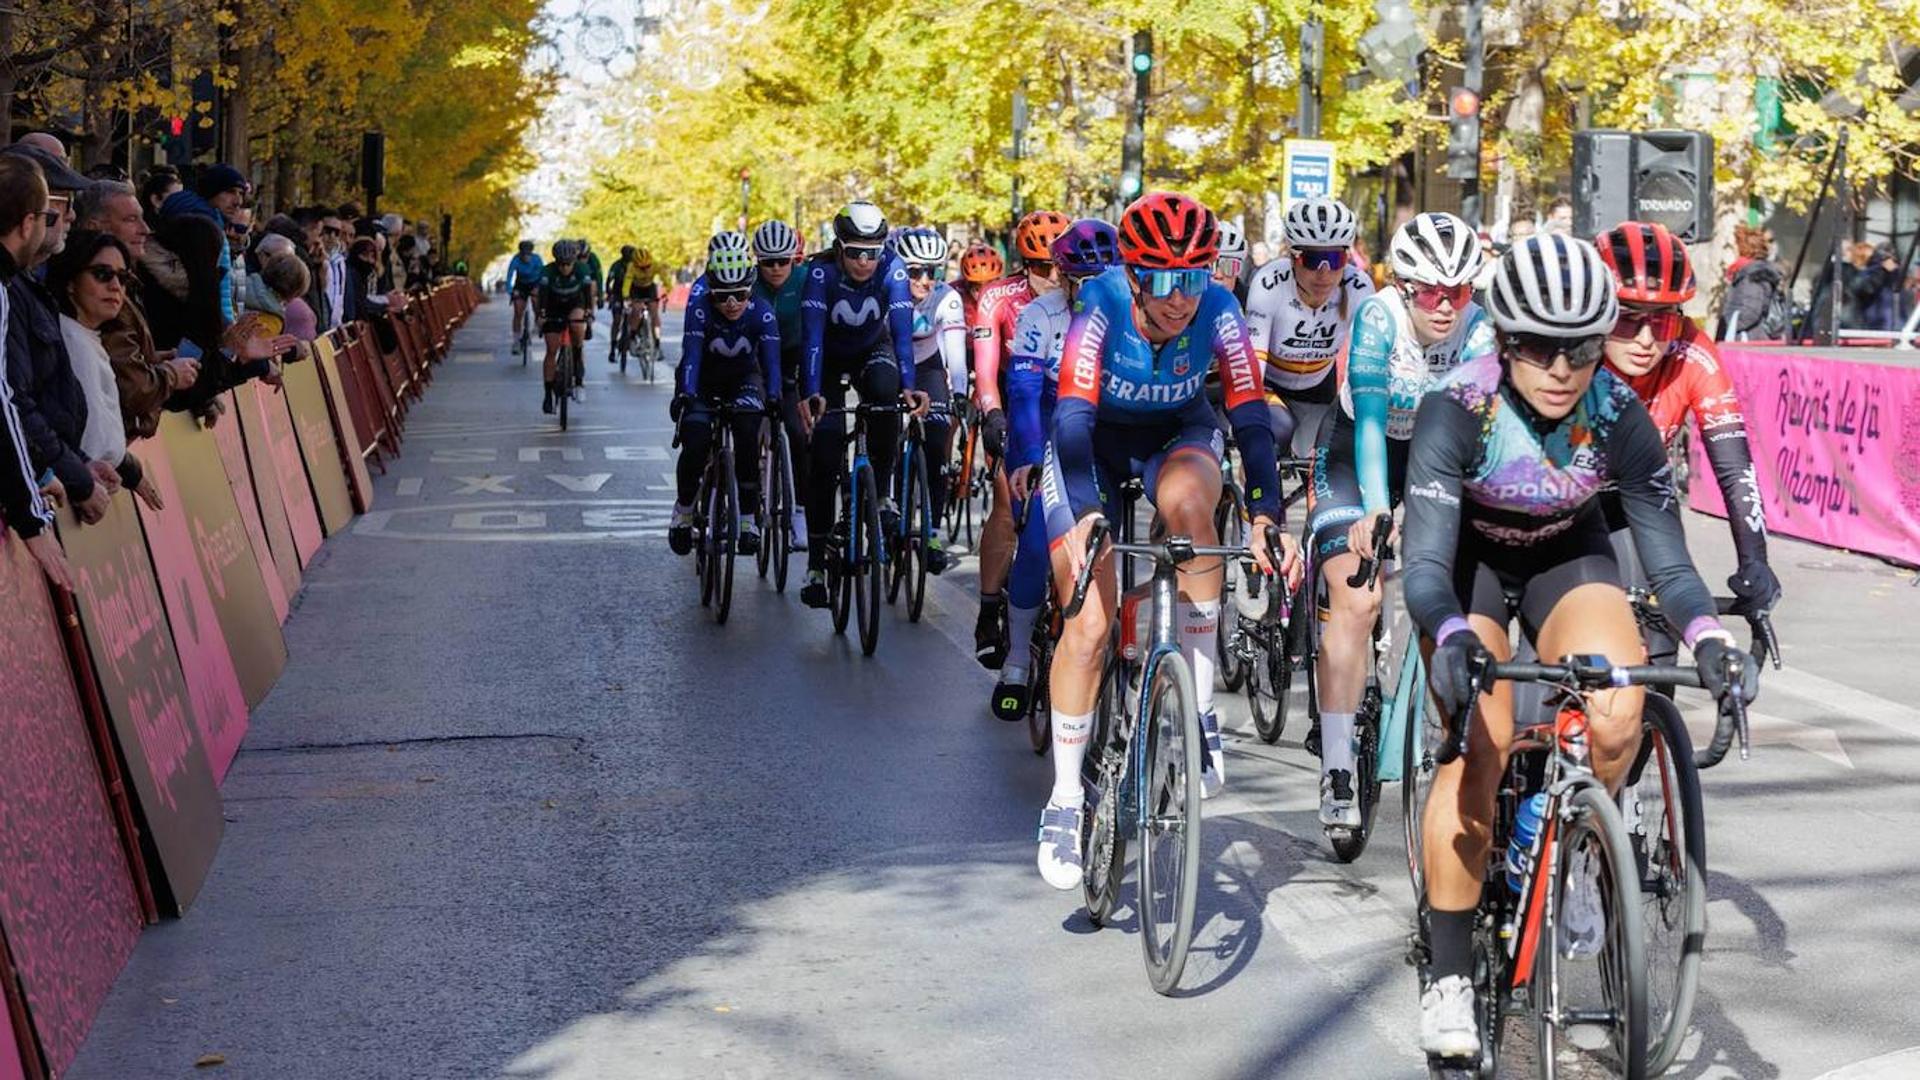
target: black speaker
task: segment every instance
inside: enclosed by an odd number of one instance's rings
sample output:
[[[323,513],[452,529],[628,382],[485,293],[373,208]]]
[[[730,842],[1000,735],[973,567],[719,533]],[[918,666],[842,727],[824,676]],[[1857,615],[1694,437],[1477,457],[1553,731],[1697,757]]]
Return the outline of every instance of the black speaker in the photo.
[[[1573,139],[1573,179],[1574,235],[1587,239],[1633,216],[1631,194],[1634,165],[1635,136],[1630,132],[1601,129],[1575,131]]]
[[[1588,239],[1626,220],[1662,223],[1684,242],[1701,242],[1712,236],[1713,139],[1708,134],[1689,131],[1658,131],[1639,133],[1594,128],[1574,134],[1574,233]]]
[[[365,194],[371,197],[384,194],[384,134],[380,132],[368,132],[363,135],[361,158],[361,183]]]

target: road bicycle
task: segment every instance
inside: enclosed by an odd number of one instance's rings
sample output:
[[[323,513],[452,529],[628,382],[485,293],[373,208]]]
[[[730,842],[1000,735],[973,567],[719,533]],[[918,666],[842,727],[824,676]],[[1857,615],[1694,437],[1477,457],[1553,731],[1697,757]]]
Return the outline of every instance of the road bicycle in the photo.
[[[903,409],[898,403],[862,404],[827,410],[822,417],[839,414],[851,418],[853,428],[848,441],[852,456],[842,453],[835,482],[839,510],[831,530],[825,570],[835,633],[845,633],[851,611],[857,609],[859,638],[863,655],[872,656],[877,647],[881,601],[888,559],[882,528],[877,484],[867,445],[867,425],[870,417],[887,417],[891,423]]]
[[[711,451],[697,488],[693,506],[692,527],[696,574],[700,583],[702,605],[710,608],[717,624],[725,625],[730,613],[740,528],[738,487],[735,468],[732,421],[736,415],[764,412],[760,406],[742,406],[729,403],[709,401],[705,405],[711,430]]]
[[[898,461],[894,475],[893,496],[901,514],[888,539],[891,568],[889,576],[888,604],[897,603],[903,591],[907,594],[908,620],[918,623],[921,619],[925,602],[928,552],[936,525],[931,515],[928,461],[929,455],[923,417],[908,413]],[[947,405],[930,405],[927,415],[949,416],[952,410]]]
[[[796,497],[792,453],[786,428],[777,406],[768,409],[769,422],[761,442],[761,494],[759,511],[761,526],[761,541],[756,558],[758,573],[764,580],[771,570],[776,592],[784,593],[787,585],[789,560],[792,549],[792,523]]]

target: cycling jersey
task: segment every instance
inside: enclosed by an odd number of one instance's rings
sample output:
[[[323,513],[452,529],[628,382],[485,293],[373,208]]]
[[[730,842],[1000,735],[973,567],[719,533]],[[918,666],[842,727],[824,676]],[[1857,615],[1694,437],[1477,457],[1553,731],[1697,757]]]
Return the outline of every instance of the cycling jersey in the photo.
[[[1438,642],[1467,625],[1456,586],[1456,561],[1468,551],[1481,566],[1493,561],[1504,578],[1527,578],[1529,549],[1587,559],[1595,531],[1605,551],[1605,525],[1594,498],[1605,484],[1616,485],[1651,582],[1663,606],[1690,644],[1702,633],[1719,627],[1712,598],[1689,559],[1665,450],[1646,410],[1627,385],[1605,368],[1596,372],[1589,390],[1566,417],[1554,422],[1536,414],[1505,379],[1504,365],[1496,353],[1473,358],[1442,379],[1419,407],[1408,468],[1404,595],[1407,608],[1423,631]]]
[[[538,286],[543,276],[543,261],[537,253],[515,254],[507,265],[506,284],[509,291],[529,292]]]
[[[1055,290],[1028,304],[1020,314],[1012,340],[1012,366],[1007,378],[1006,410],[1009,418],[1007,465],[1012,469],[1039,464],[1057,401],[1062,349],[1072,314],[1064,290]]]
[[[980,289],[976,319],[972,324],[972,348],[976,396],[983,412],[1002,407],[1003,380],[1010,363],[1012,342],[1020,312],[1039,295],[1033,287],[1026,271],[989,282]]]
[[[626,276],[630,263],[629,259],[622,257],[611,264],[607,271],[605,282],[607,297],[615,300],[622,299]]]
[[[1245,312],[1249,333],[1270,394],[1313,403],[1331,402],[1337,385],[1328,377],[1334,373],[1336,359],[1347,343],[1347,326],[1363,300],[1375,293],[1371,281],[1350,262],[1345,268],[1340,281],[1320,307],[1310,307],[1299,297],[1292,260],[1282,258],[1256,271],[1249,289]]]
[[[938,283],[925,299],[915,304],[913,319],[913,352],[916,366],[940,361],[949,387],[956,392],[964,392],[966,375],[967,330],[963,304],[957,291],[945,283]]]
[[[546,321],[563,321],[571,310],[586,307],[591,283],[586,267],[577,261],[568,275],[561,277],[556,272],[544,273],[536,292],[539,310]]]
[[[603,276],[601,263],[597,255],[591,251],[587,251],[580,256],[579,263],[584,266],[589,276],[589,280],[599,289]]]
[[[778,402],[781,393],[780,340],[777,318],[772,307],[757,297],[750,300],[740,319],[726,320],[711,300],[704,297],[700,303],[688,307],[683,335],[680,367],[676,384],[680,393],[691,395],[714,392],[718,387],[733,390],[756,380],[765,391],[765,401]]]
[[[1419,345],[1404,295],[1396,288],[1363,299],[1352,321],[1351,339],[1339,387],[1341,409],[1353,422],[1355,440],[1352,449],[1365,512],[1385,511],[1397,495],[1389,489],[1386,440],[1411,440],[1415,412],[1426,393],[1439,378],[1469,358],[1494,353],[1496,346],[1492,324],[1478,304],[1470,302],[1456,316],[1455,325],[1446,337],[1428,347]],[[1333,446],[1335,455],[1347,448]]]
[[[801,314],[801,306],[807,275],[797,267],[780,288],[776,291],[763,279],[755,279],[754,295],[774,309],[780,332],[782,356],[797,358],[804,348],[805,343]]]
[[[1245,320],[1230,291],[1213,283],[1200,298],[1191,323],[1178,336],[1156,349],[1135,326],[1132,292],[1125,267],[1116,267],[1084,282],[1062,346],[1060,387],[1053,428],[1053,450],[1066,491],[1061,494],[1076,520],[1102,508],[1094,436],[1097,425],[1215,432],[1213,415],[1203,392],[1204,378],[1216,362],[1220,365],[1229,418],[1246,464],[1249,503],[1254,510],[1281,519],[1273,437],[1260,388],[1260,378]],[[1045,482],[1057,482],[1051,470]]]
[[[899,368],[901,389],[912,389],[914,368],[912,335],[913,303],[904,266],[889,253],[883,253],[873,274],[864,282],[856,282],[842,274],[836,256],[826,251],[819,260],[807,264],[801,310],[806,353],[803,370],[805,396],[819,395],[828,354],[839,358],[859,354],[863,359],[886,345],[890,336],[892,358]]]

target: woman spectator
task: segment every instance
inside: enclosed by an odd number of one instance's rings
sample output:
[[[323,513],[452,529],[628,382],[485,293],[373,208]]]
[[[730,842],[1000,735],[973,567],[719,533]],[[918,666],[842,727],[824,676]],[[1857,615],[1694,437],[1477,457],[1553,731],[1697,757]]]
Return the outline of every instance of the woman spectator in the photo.
[[[61,328],[72,368],[86,398],[86,413],[80,447],[90,459],[112,465],[122,482],[155,509],[161,508],[158,492],[135,456],[128,451],[115,374],[99,328],[119,315],[126,302],[131,260],[127,247],[111,234],[80,229],[71,235],[65,249],[49,263],[47,283],[61,310]]]
[[[1715,336],[1719,340],[1784,340],[1791,331],[1791,314],[1785,295],[1783,274],[1769,259],[1772,236],[1765,230],[1738,224],[1735,229],[1736,259],[1729,265],[1728,286]]]

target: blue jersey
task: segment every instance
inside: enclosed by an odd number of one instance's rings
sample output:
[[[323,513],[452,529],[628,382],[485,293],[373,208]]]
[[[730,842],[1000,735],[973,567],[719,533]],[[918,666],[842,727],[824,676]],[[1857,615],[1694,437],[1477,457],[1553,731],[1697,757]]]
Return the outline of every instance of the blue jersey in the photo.
[[[544,262],[536,252],[523,255],[517,254],[513,256],[508,265],[505,283],[510,291],[517,288],[528,289],[536,287],[542,281]]]
[[[1006,464],[1012,469],[1041,463],[1046,433],[1050,428],[1057,401],[1062,348],[1072,313],[1063,289],[1047,292],[1026,305],[1018,317],[1011,345],[1012,361],[1007,378],[1006,407],[1009,423]]]
[[[872,351],[888,342],[889,334],[903,389],[914,389],[913,328],[914,307],[904,263],[884,252],[869,280],[857,283],[843,276],[837,259],[829,253],[802,267],[807,275],[801,308],[806,353],[803,368],[803,388],[807,397],[820,394],[826,356],[831,351],[836,357]]]
[[[1147,426],[1212,423],[1212,413],[1203,391],[1207,373],[1218,363],[1229,419],[1248,471],[1248,504],[1278,520],[1279,500],[1273,433],[1264,400],[1261,376],[1240,306],[1232,291],[1213,283],[1200,298],[1193,319],[1181,333],[1156,349],[1135,326],[1132,292],[1125,268],[1115,268],[1083,283],[1062,347],[1059,395],[1053,426],[1055,452],[1069,483],[1067,498],[1076,518],[1099,508],[1093,435],[1096,424]]]
[[[751,298],[740,319],[723,319],[705,288],[698,301],[688,303],[683,334],[681,360],[676,383],[680,394],[698,395],[704,369],[709,377],[743,382],[757,374],[762,381],[768,402],[779,401],[781,388],[779,327],[773,307],[760,298]]]

